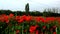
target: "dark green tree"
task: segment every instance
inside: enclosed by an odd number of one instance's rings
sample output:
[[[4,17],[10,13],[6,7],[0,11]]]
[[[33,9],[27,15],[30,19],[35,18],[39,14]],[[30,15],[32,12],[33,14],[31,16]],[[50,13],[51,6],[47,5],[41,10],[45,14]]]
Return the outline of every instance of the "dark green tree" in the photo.
[[[26,15],[30,14],[29,13],[29,3],[27,3],[25,7]]]

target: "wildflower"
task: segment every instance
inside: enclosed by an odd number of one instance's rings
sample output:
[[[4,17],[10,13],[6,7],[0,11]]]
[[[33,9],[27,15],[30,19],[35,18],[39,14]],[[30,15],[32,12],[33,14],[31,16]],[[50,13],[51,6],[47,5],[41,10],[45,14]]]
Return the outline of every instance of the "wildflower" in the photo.
[[[9,15],[10,19],[11,18],[15,15],[11,13]]]
[[[36,17],[36,21],[39,22],[40,22],[41,18],[40,17]]]
[[[24,15],[21,17],[25,20],[27,16],[25,15]]]
[[[41,27],[44,29],[46,29],[46,26]]]
[[[19,21],[17,20],[20,20],[20,16],[16,16],[15,19],[15,20]]]
[[[56,34],[56,32],[53,32],[53,34]]]
[[[4,16],[5,19],[3,20],[7,23],[9,23],[9,17],[8,16]]]
[[[37,29],[36,34],[38,34],[38,30]]]
[[[32,17],[31,16],[27,16],[25,20],[28,22],[30,22]]]
[[[16,34],[17,34],[21,31],[18,30],[16,30]]]
[[[22,17],[19,21],[18,19],[18,23],[22,23],[24,20]]]
[[[36,26],[30,26],[30,30],[29,28],[30,33],[34,32],[36,30]]]

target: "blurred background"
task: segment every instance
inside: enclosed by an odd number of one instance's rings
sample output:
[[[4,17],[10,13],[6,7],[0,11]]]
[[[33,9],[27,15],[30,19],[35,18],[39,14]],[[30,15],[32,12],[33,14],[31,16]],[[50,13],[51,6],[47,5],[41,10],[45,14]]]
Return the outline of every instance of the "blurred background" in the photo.
[[[44,16],[48,15],[53,16],[60,16],[59,13],[60,15],[60,0],[0,0],[0,14],[5,13],[8,15],[10,12],[15,14],[22,15],[26,14],[26,9],[25,11],[26,4],[29,4],[29,9],[28,7],[29,11],[28,10],[29,14],[29,15],[38,16],[43,16],[44,14]],[[48,13],[47,14],[47,12],[48,12]]]

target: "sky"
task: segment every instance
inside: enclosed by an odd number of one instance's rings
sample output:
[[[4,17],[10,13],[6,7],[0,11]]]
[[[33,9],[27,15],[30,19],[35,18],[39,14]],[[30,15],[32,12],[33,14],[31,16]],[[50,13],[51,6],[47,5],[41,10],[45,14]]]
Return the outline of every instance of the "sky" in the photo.
[[[1,9],[6,10],[13,10],[14,11],[19,10],[24,11],[25,10],[25,6],[28,2],[29,3],[30,9],[30,11],[34,11],[35,10],[39,11],[43,10],[47,8],[60,8],[60,0],[0,0],[0,11]]]

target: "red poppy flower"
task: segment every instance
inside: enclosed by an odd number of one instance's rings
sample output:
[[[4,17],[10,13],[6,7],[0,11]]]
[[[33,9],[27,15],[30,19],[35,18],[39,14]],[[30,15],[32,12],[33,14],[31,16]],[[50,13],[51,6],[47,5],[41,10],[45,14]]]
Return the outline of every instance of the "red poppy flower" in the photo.
[[[59,24],[60,26],[60,17],[58,18],[56,18],[56,20]]]
[[[44,29],[46,29],[46,26],[41,27]]]
[[[1,17],[1,22],[4,22],[4,17]]]
[[[40,17],[36,17],[36,21],[39,22],[40,22],[41,18]]]
[[[2,14],[1,16],[6,16],[6,14]]]
[[[1,22],[1,18],[0,16],[0,20]]]
[[[21,17],[25,20],[27,16],[25,15],[24,15]]]
[[[49,17],[48,17],[46,18],[46,22],[48,22],[52,19]]]
[[[10,19],[11,18],[15,15],[11,13],[9,15]]]
[[[25,20],[28,22],[30,22],[32,17],[31,16],[27,16]]]
[[[24,20],[22,17],[19,21],[18,19],[18,23],[22,23]]]
[[[40,19],[42,20],[40,21],[45,22],[45,19],[43,18]]]
[[[46,22],[51,22],[55,21],[55,18],[53,17],[47,17],[46,20]]]
[[[30,29],[29,30],[31,33],[35,31],[36,30],[36,26],[30,26]]]
[[[4,16],[4,20],[8,20],[10,18],[8,16]]]
[[[15,19],[15,20],[19,21],[17,20],[20,20],[20,16],[16,16]]]
[[[18,30],[16,30],[16,34],[17,34],[21,31]]]
[[[53,34],[56,34],[56,32],[53,32]]]
[[[56,18],[52,17],[51,20],[54,21],[55,21]]]
[[[36,34],[38,34],[38,30],[37,29]]]
[[[8,16],[4,16],[5,19],[3,20],[7,23],[9,23],[9,17]]]
[[[6,23],[9,23],[9,20],[6,20]]]
[[[40,22],[45,22],[44,18],[42,17],[36,17],[36,21],[38,22],[42,21]]]

